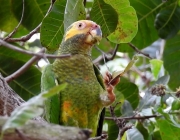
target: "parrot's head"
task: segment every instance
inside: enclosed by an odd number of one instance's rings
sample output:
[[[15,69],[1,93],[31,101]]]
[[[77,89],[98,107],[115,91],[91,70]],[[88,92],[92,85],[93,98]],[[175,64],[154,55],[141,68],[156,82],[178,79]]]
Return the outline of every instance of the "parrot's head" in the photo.
[[[82,20],[75,22],[68,27],[64,35],[63,40],[60,47],[60,52],[61,54],[65,53],[69,53],[73,54],[74,53],[89,54],[91,53],[91,49],[94,44],[99,43],[102,38],[102,32],[100,26],[94,22],[89,20]]]

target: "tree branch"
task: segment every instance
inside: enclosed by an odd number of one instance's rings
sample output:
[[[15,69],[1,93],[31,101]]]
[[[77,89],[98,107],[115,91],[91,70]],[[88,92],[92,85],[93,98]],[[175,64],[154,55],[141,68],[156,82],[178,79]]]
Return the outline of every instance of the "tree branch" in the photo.
[[[131,43],[128,43],[129,46],[138,53],[143,55],[149,58],[149,59],[153,59],[148,55],[150,54],[147,54],[141,51],[135,46]]]
[[[32,121],[28,121],[26,124],[19,128],[13,129],[8,129],[4,132],[3,136],[3,140],[88,140],[90,133],[90,131],[88,130],[84,130],[74,127],[68,127],[52,124],[39,122],[31,120]],[[0,117],[0,127],[2,128],[3,124],[4,125],[8,118]]]
[[[5,40],[8,42],[16,42],[20,41],[25,42],[31,38],[36,32],[37,34],[39,30],[42,23],[40,23],[37,27],[28,34],[19,38],[9,38]]]
[[[8,42],[15,42],[20,41],[24,42],[28,40],[36,33],[38,33],[39,30],[42,24],[42,21],[39,25],[28,34],[19,38],[9,38],[5,39],[7,38],[3,39]],[[44,18],[48,15],[52,8],[55,1],[56,0],[51,0],[51,4]]]
[[[139,120],[140,119],[146,119],[158,117],[161,117],[163,115],[151,115],[147,116],[138,116],[124,117],[119,117],[116,119],[121,120],[123,119],[127,121],[127,120],[131,120],[135,119]],[[114,118],[112,117],[105,117],[106,120],[114,120]]]
[[[103,134],[100,136],[87,139],[90,140],[103,140],[107,139],[108,135],[107,134]]]
[[[9,116],[13,110],[19,106],[23,103],[25,102],[19,95],[15,93],[13,89],[10,87],[9,86],[0,73],[0,116],[4,116],[8,115]]]
[[[72,56],[70,55],[72,54],[59,55],[61,56],[56,55],[52,55],[41,53],[35,53],[30,51],[24,50],[13,45],[6,42],[1,39],[0,40],[0,46],[4,45],[2,46],[5,47],[6,47],[13,50],[26,54],[33,56],[37,56],[41,58],[54,58],[52,59],[59,58],[64,58]]]
[[[116,139],[120,140],[121,140],[121,139],[125,132],[126,131],[132,127],[132,125],[130,126],[126,126],[126,120],[122,119],[118,119],[115,115],[114,110],[118,103],[113,107],[111,106],[109,107],[110,113],[112,117],[111,117],[115,122],[119,129],[118,138]]]
[[[97,47],[95,48],[103,54],[99,56],[95,59],[94,61],[93,59],[93,63],[97,65],[98,63],[104,59],[105,56],[106,63],[107,62],[111,60],[113,60],[116,55],[116,53],[119,47],[119,44],[116,44],[115,49],[112,51],[108,53],[113,53],[111,54],[113,55],[109,56]]]
[[[7,40],[13,36],[14,35],[21,24],[24,16],[24,0],[22,0],[23,5],[22,10],[21,18],[18,24],[14,29],[8,36],[3,39],[4,40],[6,41]]]
[[[20,139],[25,140],[30,140],[26,138],[20,130],[16,129],[15,130],[15,131],[18,135]]]
[[[6,82],[8,82],[8,83],[15,79],[24,73],[32,64],[40,59],[41,58],[37,56],[33,56],[29,61],[25,63],[22,67],[12,74],[5,78]],[[38,52],[41,53],[45,52],[45,49],[43,48]]]

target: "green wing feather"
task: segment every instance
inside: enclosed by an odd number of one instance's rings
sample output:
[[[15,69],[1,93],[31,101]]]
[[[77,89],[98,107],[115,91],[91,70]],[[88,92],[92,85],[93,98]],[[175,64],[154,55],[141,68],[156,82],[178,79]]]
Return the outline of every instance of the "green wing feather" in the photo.
[[[96,136],[101,136],[102,134],[103,125],[105,114],[105,108],[103,108],[103,110],[101,112],[98,123],[98,127],[96,132]],[[95,74],[97,78],[98,81],[104,90],[105,90],[105,86],[103,80],[103,78],[98,68],[94,65],[93,64]]]
[[[59,94],[58,92],[57,94],[49,98],[45,101],[45,111],[46,109],[45,115],[45,119],[49,122],[59,124],[60,109],[60,105]],[[41,83],[41,91],[43,92],[48,90],[54,87],[55,85],[56,87],[55,79],[56,81],[54,73],[52,70],[52,65],[50,64],[46,66],[42,72]]]
[[[105,91],[105,86],[103,80],[103,78],[98,68],[93,64],[94,71],[96,76],[99,83],[102,87]]]

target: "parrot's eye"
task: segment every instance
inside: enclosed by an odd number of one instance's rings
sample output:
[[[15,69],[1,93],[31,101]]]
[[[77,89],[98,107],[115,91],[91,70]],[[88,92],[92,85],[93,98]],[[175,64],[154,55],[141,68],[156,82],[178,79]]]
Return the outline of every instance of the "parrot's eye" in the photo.
[[[79,24],[78,22],[78,27],[79,29],[83,29],[85,27],[85,23],[81,22]]]

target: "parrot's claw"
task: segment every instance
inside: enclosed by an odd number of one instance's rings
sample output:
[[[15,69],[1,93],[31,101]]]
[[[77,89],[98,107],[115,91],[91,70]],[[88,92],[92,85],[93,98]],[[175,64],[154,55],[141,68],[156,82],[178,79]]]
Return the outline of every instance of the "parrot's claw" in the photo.
[[[110,73],[106,72],[106,74],[104,78],[104,81],[106,88],[108,94],[107,95],[108,101],[109,99],[109,104],[113,103],[116,97],[113,91],[114,90],[114,86],[115,86],[119,83],[120,79],[118,76],[113,82],[109,84],[109,83],[112,79],[112,75]]]
[[[117,76],[114,80],[112,76],[109,72],[106,72],[106,75],[104,77],[104,82],[106,86],[112,85],[113,87],[117,85],[120,81],[120,78],[118,77]],[[111,83],[110,81],[113,79],[113,80]],[[110,84],[109,85],[109,83],[110,83]]]

